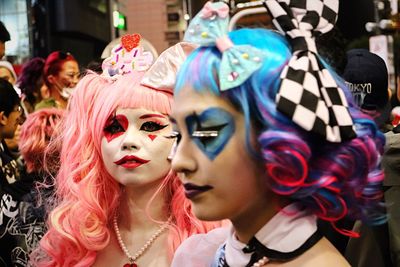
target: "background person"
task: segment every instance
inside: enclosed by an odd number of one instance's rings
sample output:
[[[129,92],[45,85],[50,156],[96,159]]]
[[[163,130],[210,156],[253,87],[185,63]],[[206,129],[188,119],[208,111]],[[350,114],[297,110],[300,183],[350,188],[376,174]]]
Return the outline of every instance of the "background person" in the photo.
[[[14,89],[20,97],[21,93],[21,90],[16,86],[17,76],[13,67],[11,63],[7,61],[0,61],[0,79],[4,79],[11,83],[12,84]],[[18,145],[20,136],[20,126],[18,126],[15,132],[14,137],[10,139],[8,137],[4,140],[7,145],[7,146],[13,157],[13,158],[18,159],[19,157]]]
[[[12,85],[5,80],[0,79],[0,248],[0,265],[5,266],[17,266],[20,262],[20,256],[24,254],[24,247],[21,247],[21,241],[24,237],[23,230],[18,227],[18,221],[19,211],[18,207],[23,197],[31,188],[31,182],[24,179],[24,170],[18,168],[18,164],[12,157],[4,141],[5,138],[13,138],[17,127],[22,124],[24,119],[22,107],[20,105],[20,100]]]
[[[1,62],[0,60],[0,78],[4,79],[11,83],[13,85],[15,85],[18,77],[11,63],[7,61],[2,60]],[[17,90],[17,92],[20,96],[20,90]]]
[[[78,81],[79,77],[79,67],[77,62],[71,54],[60,51],[55,51],[48,55],[45,62],[44,71],[44,81],[47,86],[49,94],[49,98],[44,99],[35,106],[35,110],[46,107],[54,107],[64,109],[67,107],[68,99],[72,91],[76,85]]]
[[[45,91],[48,90],[45,84],[43,76],[43,71],[45,63],[44,59],[39,57],[35,57],[30,60],[23,65],[19,76],[17,81],[17,85],[21,90],[22,105],[23,105],[26,115],[33,112],[36,104],[40,102],[45,98],[49,95],[42,95],[42,88],[45,87]]]
[[[400,244],[397,237],[400,233],[399,224],[399,216],[398,209],[400,196],[398,192],[398,186],[400,182],[398,178],[399,171],[397,167],[397,163],[400,158],[398,147],[399,145],[399,135],[391,131],[390,118],[391,109],[390,92],[388,84],[389,77],[387,68],[383,59],[377,55],[365,49],[352,49],[347,52],[347,63],[344,70],[343,76],[353,96],[355,102],[363,113],[368,115],[373,118],[380,130],[385,133],[386,140],[385,151],[382,158],[382,166],[386,175],[383,184],[385,188],[384,196],[388,214],[388,220],[386,224],[375,226],[369,226],[357,221],[354,227],[355,231],[360,232],[361,238],[350,238],[346,251],[346,257],[352,266],[400,266]]]
[[[10,35],[4,24],[0,20],[0,60],[4,57],[5,53],[5,43],[8,41],[10,41]]]

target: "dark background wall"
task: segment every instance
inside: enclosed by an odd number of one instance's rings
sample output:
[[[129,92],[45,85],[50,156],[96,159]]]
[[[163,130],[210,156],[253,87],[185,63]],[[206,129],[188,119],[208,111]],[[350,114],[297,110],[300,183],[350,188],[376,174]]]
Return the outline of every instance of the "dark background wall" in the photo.
[[[349,40],[356,39],[361,37],[370,36],[377,33],[373,32],[367,32],[365,27],[366,23],[371,22],[376,22],[376,19],[380,20],[385,19],[391,19],[391,9],[389,0],[381,0],[382,9],[375,9],[374,0],[357,0],[345,1],[341,0],[340,3],[339,16],[337,24],[346,38],[351,39]],[[383,34],[393,34],[394,32],[387,31],[383,30]]]
[[[104,48],[111,40],[111,19],[108,0],[38,0],[32,7],[32,28],[33,56],[38,56],[45,57],[51,52],[55,50],[61,50],[67,52],[71,52],[77,59],[81,66],[85,66],[92,60],[98,57]]]
[[[33,55],[46,57],[50,51],[59,50],[68,51],[75,55],[81,65],[85,65],[93,59],[99,56],[104,48],[111,39],[111,16],[109,8],[109,0],[38,0],[36,1],[30,0],[36,3],[32,8],[32,37]],[[365,29],[365,23],[374,21],[374,7],[373,0],[340,0],[339,18],[337,24],[339,28],[348,42],[364,37],[366,41],[369,34]],[[202,7],[207,0],[189,0],[191,8],[190,12],[194,16]],[[98,6],[107,6],[106,10],[98,10]]]

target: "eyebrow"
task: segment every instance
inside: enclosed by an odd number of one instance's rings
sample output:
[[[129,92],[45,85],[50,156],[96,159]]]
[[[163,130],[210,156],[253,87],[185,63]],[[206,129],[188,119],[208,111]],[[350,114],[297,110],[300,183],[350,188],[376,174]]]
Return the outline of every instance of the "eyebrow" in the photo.
[[[170,123],[171,122],[173,123],[176,124],[176,121],[173,117],[169,116]]]
[[[140,116],[139,119],[145,119],[154,117],[163,118],[165,119],[166,117],[162,115],[158,114],[147,114]]]

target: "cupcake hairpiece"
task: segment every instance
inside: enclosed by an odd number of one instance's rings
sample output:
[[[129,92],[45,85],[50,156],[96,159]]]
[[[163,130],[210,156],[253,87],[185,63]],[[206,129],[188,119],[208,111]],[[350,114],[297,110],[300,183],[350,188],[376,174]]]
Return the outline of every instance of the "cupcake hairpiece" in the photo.
[[[147,70],[153,62],[153,57],[151,53],[152,52],[144,51],[140,44],[141,35],[135,33],[122,36],[121,43],[117,45],[112,49],[110,57],[106,58],[102,63],[103,75],[110,77],[116,77],[116,75],[123,75],[131,73],[134,71],[139,71],[139,72]]]

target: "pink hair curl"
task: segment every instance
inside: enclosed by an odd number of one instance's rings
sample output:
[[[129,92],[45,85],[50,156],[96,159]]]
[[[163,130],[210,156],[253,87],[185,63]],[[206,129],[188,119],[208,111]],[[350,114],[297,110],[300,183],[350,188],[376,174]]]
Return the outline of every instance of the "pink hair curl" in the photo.
[[[45,150],[53,135],[57,135],[57,127],[64,115],[64,111],[59,109],[51,108],[42,109],[28,115],[26,120],[22,126],[19,145],[19,149],[23,158],[24,158],[28,172],[43,172]],[[58,158],[59,153],[53,153],[49,159],[54,163]],[[52,169],[49,173],[54,173]]]
[[[121,192],[121,186],[110,176],[106,170],[101,157],[101,140],[103,136],[103,127],[111,114],[118,108],[143,108],[167,114],[171,113],[172,95],[138,85],[144,73],[136,73],[119,77],[114,81],[96,74],[90,73],[79,82],[72,99],[64,125],[64,132],[62,136],[61,166],[56,181],[56,193],[59,199],[59,204],[50,214],[48,231],[41,241],[39,249],[34,252],[32,259],[37,266],[90,266],[95,262],[97,253],[108,245],[112,231],[112,219],[118,209]],[[203,233],[221,224],[217,223],[206,223],[198,221],[192,214],[189,201],[184,197],[183,189],[177,176],[171,171],[164,179],[156,194],[162,192],[166,197],[165,202],[173,219],[169,239],[169,252],[171,256],[180,243],[188,236],[197,233]],[[90,95],[82,98],[84,94]],[[150,199],[148,206],[152,204]]]

